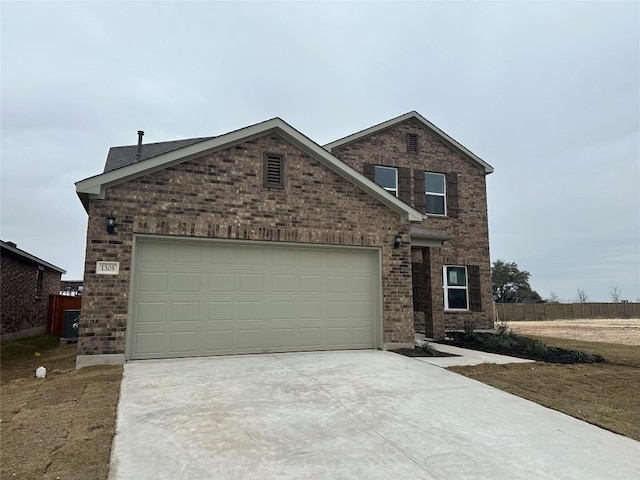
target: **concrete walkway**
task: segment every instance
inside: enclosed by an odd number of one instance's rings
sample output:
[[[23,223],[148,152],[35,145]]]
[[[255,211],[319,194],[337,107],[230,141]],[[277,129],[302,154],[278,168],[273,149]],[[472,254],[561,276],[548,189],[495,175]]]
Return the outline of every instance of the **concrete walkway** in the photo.
[[[445,368],[453,366],[472,366],[484,363],[506,364],[513,363],[534,363],[536,361],[509,356],[483,352],[475,350],[461,348],[432,342],[428,342],[434,349],[443,353],[449,353],[458,356],[452,357],[413,357],[416,359],[427,363]],[[420,342],[425,340],[416,339]]]
[[[640,478],[639,443],[421,361],[386,351],[353,351],[219,357],[133,362],[125,364],[109,478],[113,480],[212,479],[368,479],[623,479]]]

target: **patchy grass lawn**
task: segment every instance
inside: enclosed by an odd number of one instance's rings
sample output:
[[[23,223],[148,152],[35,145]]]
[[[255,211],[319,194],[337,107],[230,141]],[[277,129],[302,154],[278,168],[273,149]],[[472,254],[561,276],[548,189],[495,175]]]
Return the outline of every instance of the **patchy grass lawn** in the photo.
[[[473,367],[450,367],[451,370],[503,390],[636,440],[640,441],[640,347],[636,346],[612,344],[546,337],[532,337],[543,341],[549,345],[572,350],[579,350],[600,355],[606,359],[604,363],[566,365],[537,362],[533,364],[509,364],[505,365],[485,364]]]
[[[58,336],[42,335],[5,343],[0,346],[1,365],[0,392],[2,401],[0,405],[1,429],[0,451],[2,456],[0,478],[31,479],[106,479],[112,439],[115,431],[115,420],[122,368],[118,366],[97,366],[75,371],[76,344],[60,346]],[[46,379],[35,379],[35,369],[40,366],[47,367]]]

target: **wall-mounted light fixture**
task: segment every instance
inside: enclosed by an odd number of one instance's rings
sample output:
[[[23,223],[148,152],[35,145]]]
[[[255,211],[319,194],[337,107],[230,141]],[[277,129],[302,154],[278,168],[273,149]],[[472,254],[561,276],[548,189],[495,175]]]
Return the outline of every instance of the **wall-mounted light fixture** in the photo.
[[[107,226],[106,229],[108,234],[115,234],[116,223],[115,225],[116,218],[111,213],[110,215],[106,217]]]
[[[402,236],[399,232],[398,234],[396,234],[394,241],[394,248],[397,249],[399,248],[402,240]]]

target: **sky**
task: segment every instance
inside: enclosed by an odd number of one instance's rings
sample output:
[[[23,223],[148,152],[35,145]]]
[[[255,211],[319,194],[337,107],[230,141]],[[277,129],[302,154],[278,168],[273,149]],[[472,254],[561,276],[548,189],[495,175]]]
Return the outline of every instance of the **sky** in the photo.
[[[0,2],[1,55],[0,238],[66,270],[65,280],[83,278],[87,216],[75,192],[74,182],[102,172],[109,146],[136,144],[136,130],[145,130],[144,142],[217,135],[278,116],[321,145],[415,109],[496,169],[487,179],[491,258],[514,262],[531,274],[530,285],[545,298],[553,294],[565,301],[575,301],[577,289],[585,290],[589,301],[609,301],[611,287],[617,287],[625,300],[640,301],[640,2],[234,2]]]

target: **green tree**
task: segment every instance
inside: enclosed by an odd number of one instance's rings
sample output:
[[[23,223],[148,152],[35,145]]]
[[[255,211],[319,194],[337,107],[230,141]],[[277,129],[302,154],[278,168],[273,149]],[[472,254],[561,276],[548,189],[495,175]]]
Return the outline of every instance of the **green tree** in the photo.
[[[492,287],[494,300],[498,303],[537,303],[544,301],[536,291],[532,289],[529,283],[530,273],[524,270],[520,270],[515,262],[505,262],[502,258],[493,262],[491,271],[492,275]]]

